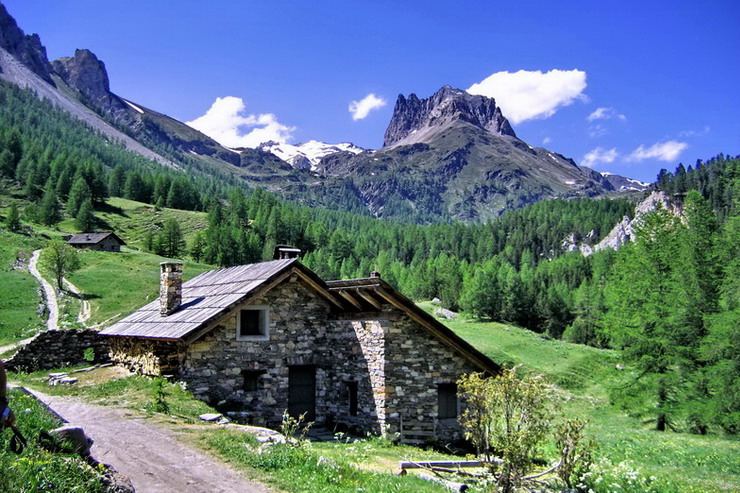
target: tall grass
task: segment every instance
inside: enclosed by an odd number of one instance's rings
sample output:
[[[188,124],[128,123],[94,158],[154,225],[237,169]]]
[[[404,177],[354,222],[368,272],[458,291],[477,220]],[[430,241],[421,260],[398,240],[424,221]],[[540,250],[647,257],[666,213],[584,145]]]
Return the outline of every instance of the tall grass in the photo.
[[[83,492],[88,493],[104,492],[105,488],[101,480],[102,469],[94,469],[78,456],[74,455],[49,452],[39,446],[37,438],[41,431],[47,431],[62,426],[60,422],[52,415],[34,398],[18,390],[11,390],[10,395],[11,406],[17,414],[17,425],[29,442],[28,446],[20,456],[9,451],[10,430],[5,430],[0,436],[0,492]]]

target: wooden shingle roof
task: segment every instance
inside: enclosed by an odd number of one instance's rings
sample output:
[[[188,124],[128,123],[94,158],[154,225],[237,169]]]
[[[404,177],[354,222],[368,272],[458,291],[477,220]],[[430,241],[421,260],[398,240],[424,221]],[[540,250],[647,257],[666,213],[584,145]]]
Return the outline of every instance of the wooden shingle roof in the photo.
[[[167,316],[160,315],[160,302],[158,298],[123,319],[100,332],[101,335],[138,337],[161,339],[182,340],[200,329],[209,322],[252,294],[259,288],[268,283],[297,263],[297,259],[285,259],[214,270],[203,273],[184,283],[182,287],[182,302],[178,310]]]

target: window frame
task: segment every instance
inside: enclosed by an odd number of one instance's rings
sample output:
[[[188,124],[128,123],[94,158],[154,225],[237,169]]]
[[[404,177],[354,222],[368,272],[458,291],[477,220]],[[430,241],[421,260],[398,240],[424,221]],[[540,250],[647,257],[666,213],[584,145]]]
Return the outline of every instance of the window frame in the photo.
[[[460,413],[460,401],[458,395],[458,387],[456,383],[452,382],[442,382],[437,384],[437,418],[441,420],[446,419],[456,419]],[[442,406],[443,400],[449,402],[451,396],[450,391],[454,388],[454,406],[451,407],[454,409],[454,414],[450,415],[451,413],[448,405]],[[446,413],[442,413],[443,409]]]
[[[240,308],[237,313],[236,322],[236,341],[264,341],[269,340],[270,312],[269,305],[249,305]],[[244,311],[255,311],[260,312],[260,333],[252,335],[241,335],[241,326],[242,312]]]

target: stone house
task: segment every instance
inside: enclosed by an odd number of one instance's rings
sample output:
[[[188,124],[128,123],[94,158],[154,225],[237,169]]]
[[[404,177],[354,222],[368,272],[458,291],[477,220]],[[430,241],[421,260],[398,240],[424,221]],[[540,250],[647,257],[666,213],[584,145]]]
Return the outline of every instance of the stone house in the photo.
[[[100,233],[81,233],[73,235],[66,243],[78,249],[88,249],[100,251],[119,252],[121,247],[126,244],[119,236],[111,232],[104,232]]]
[[[456,419],[460,410],[455,383],[462,374],[473,372],[497,373],[500,367],[385,282],[375,272],[367,279],[324,281],[293,257],[278,260],[209,271],[182,284],[182,263],[162,262],[160,297],[100,333],[109,338],[112,360],[140,373],[150,375],[174,375],[185,382],[196,397],[221,407],[243,411],[249,422],[271,426],[278,424],[285,409],[294,416],[305,412],[308,421],[365,432],[399,434],[403,442],[461,439],[461,429]]]

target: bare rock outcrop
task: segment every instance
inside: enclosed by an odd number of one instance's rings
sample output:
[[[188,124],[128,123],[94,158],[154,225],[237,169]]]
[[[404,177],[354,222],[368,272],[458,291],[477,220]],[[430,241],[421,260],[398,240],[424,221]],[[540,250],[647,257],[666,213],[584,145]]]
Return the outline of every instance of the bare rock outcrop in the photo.
[[[443,126],[451,121],[460,120],[470,123],[493,134],[516,137],[515,133],[493,98],[477,95],[472,95],[462,90],[446,85],[429,98],[420,99],[413,93],[407,98],[402,95],[398,97],[392,118],[385,133],[383,147],[389,147],[413,135],[423,135],[428,128]],[[409,144],[415,142],[403,142]]]

